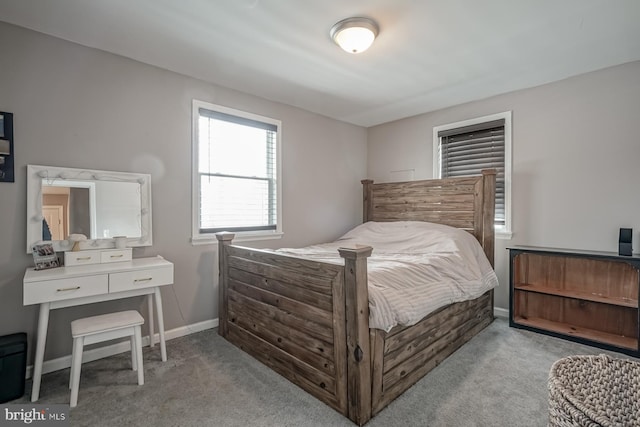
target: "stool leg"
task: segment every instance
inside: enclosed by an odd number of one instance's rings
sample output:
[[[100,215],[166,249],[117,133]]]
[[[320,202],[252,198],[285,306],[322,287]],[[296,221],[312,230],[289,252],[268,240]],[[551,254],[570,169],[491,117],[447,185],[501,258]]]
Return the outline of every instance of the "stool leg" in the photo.
[[[138,381],[138,385],[144,385],[144,374],[142,352],[142,346],[141,329],[140,324],[134,328],[136,356],[137,362]]]
[[[130,337],[131,355],[132,370],[135,371],[137,370],[137,358],[136,354],[137,350],[135,343],[134,335],[133,333]]]
[[[70,407],[72,408],[77,406],[78,395],[79,387],[79,383],[81,370],[83,349],[84,341],[84,337],[81,336],[74,339],[73,345],[74,347],[72,352],[74,356],[72,356],[72,370],[71,374],[72,382],[71,388]]]

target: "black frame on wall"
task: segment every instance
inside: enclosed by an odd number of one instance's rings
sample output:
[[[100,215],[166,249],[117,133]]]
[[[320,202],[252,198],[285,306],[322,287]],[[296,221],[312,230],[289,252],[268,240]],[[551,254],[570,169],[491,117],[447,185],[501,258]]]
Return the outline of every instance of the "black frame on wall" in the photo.
[[[13,113],[4,112],[0,112],[0,182],[14,182],[15,177],[14,170],[14,145],[13,141],[14,137],[13,132]]]

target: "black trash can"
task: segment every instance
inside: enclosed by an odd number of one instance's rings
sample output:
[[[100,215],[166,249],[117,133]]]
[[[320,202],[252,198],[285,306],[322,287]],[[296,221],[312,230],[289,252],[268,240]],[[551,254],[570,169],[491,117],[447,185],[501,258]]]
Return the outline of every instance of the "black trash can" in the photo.
[[[25,384],[26,360],[27,348],[27,337],[26,333],[18,333],[0,337],[0,403],[4,403],[24,396]]]

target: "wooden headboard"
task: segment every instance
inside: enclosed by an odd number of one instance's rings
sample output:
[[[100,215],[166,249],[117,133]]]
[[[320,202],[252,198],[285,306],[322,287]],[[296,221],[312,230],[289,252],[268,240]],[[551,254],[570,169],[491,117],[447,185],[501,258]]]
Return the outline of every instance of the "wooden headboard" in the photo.
[[[477,176],[374,184],[373,180],[363,180],[363,221],[427,221],[464,229],[472,233],[481,244],[492,266],[494,262],[494,231],[496,169],[482,170],[482,175]]]

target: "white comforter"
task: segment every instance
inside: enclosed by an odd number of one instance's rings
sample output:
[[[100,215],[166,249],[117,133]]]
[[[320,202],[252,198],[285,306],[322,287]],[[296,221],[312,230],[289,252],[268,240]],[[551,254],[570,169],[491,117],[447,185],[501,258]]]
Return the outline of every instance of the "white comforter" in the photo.
[[[356,244],[373,246],[373,254],[368,260],[370,327],[388,331],[396,325],[412,325],[436,309],[452,303],[476,298],[488,290],[498,286],[498,280],[478,241],[467,231],[433,223],[410,221],[394,222],[368,222],[353,229],[334,242],[297,249],[280,249],[276,252],[338,264],[345,262],[337,253],[338,248]]]

